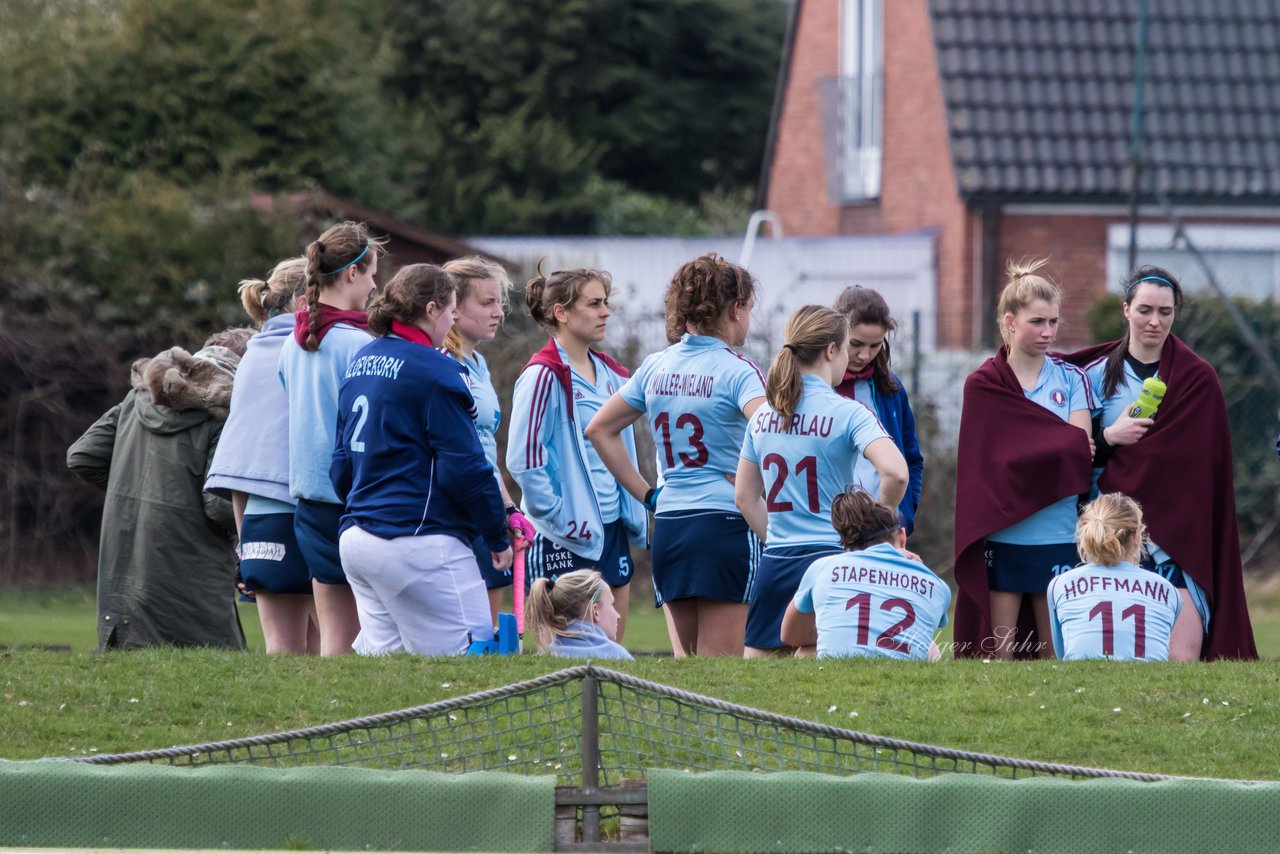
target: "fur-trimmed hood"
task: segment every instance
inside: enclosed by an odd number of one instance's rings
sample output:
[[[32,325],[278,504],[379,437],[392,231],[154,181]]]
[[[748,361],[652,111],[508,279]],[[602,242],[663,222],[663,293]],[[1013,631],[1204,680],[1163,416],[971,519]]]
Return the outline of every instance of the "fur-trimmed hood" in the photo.
[[[227,347],[216,346],[206,347],[194,354],[175,346],[153,357],[136,360],[131,368],[131,384],[136,391],[147,393],[150,405],[145,405],[140,393],[138,402],[143,424],[150,430],[161,433],[176,432],[210,417],[224,421],[228,414],[235,373],[240,357]]]

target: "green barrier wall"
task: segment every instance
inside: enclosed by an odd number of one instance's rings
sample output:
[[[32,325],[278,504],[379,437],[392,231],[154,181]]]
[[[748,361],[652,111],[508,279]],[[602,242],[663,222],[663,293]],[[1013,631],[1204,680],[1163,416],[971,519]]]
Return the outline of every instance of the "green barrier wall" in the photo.
[[[1099,852],[1273,852],[1280,849],[1280,784],[1249,785],[1218,781],[1141,782],[1118,779],[1076,781],[1048,778],[1014,780],[959,774],[920,779],[873,773],[839,777],[803,772],[756,774],[745,772],[688,773],[668,770],[649,771],[649,824],[653,851],[822,852],[834,851],[957,852],[976,851]]]
[[[338,767],[280,769],[245,766],[186,768],[147,765],[91,766],[67,762],[0,763],[0,846],[136,848],[292,848],[409,851],[551,851],[553,843],[555,778],[493,773],[450,774],[408,770],[391,771]]]

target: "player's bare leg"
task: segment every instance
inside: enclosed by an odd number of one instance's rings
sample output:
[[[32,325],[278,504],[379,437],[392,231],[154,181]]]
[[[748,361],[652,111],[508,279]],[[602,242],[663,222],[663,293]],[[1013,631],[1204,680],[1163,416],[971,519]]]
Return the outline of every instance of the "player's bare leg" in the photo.
[[[503,587],[492,588],[487,591],[491,620],[495,627],[497,626],[498,616],[503,611],[503,603],[505,591],[509,588]]]
[[[694,654],[697,648],[699,638],[698,599],[687,598],[665,602],[663,608],[673,653],[676,658],[683,658]]]
[[[1055,659],[1055,654],[1052,639],[1051,628],[1047,595],[1032,594],[1031,598],[1035,616],[1038,644],[1036,651],[1037,656],[1042,659]]]
[[[621,645],[629,611],[630,584],[621,586],[611,586],[611,590],[614,596],[614,604],[619,616],[616,641]]]
[[[697,604],[697,634],[694,648],[697,655],[702,657],[719,656],[742,657],[744,648],[744,639],[748,608],[747,604],[702,598],[694,600]]]
[[[764,648],[744,647],[743,657],[747,659],[767,658],[771,657],[778,658],[794,657],[796,651],[796,647],[786,646],[765,649]]]
[[[1194,661],[1200,658],[1203,639],[1203,625],[1200,614],[1186,589],[1178,589],[1183,604],[1171,633],[1169,661]]]
[[[271,654],[287,653],[304,655],[309,653],[308,639],[314,608],[314,598],[309,594],[274,594],[261,590],[254,594],[263,631],[266,653]]]
[[[344,584],[324,584],[313,579],[313,587],[316,610],[321,633],[321,656],[345,655],[352,653],[352,645],[360,628],[355,600],[350,587]]]
[[[1004,660],[1008,660],[1012,658],[1018,616],[1023,596],[1022,592],[990,591],[989,596],[992,637],[981,641],[980,653]]]

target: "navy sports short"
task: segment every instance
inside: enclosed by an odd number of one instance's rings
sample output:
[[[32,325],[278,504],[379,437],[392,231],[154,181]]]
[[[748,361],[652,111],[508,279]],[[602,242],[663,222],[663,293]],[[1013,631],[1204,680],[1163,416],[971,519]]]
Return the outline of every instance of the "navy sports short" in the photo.
[[[741,514],[722,510],[684,510],[664,513],[655,517],[652,556],[655,605],[659,606],[668,601],[691,598],[703,598],[736,603],[747,603],[751,583],[760,562],[762,546]]]
[[[765,549],[750,592],[750,601],[746,627],[745,646],[761,649],[774,649],[784,646],[780,637],[781,622],[787,606],[792,600],[804,573],[815,560],[843,551],[836,545],[804,545]]]
[[[348,583],[342,569],[338,541],[340,520],[344,510],[343,505],[300,499],[294,515],[294,530],[298,545],[312,580],[327,584],[344,585]]]
[[[485,583],[486,589],[492,590],[512,586],[513,582],[512,569],[498,570],[493,568],[492,553],[483,537],[477,537],[471,544],[482,577]]]
[[[312,588],[307,566],[294,535],[294,513],[272,513],[244,516],[241,529],[241,541],[239,546],[241,579],[248,591],[259,591],[275,594],[312,594]]]
[[[531,587],[533,580],[545,577],[554,580],[566,572],[582,569],[598,570],[611,587],[625,586],[630,583],[633,569],[629,544],[624,522],[620,519],[604,525],[604,544],[600,559],[592,561],[562,547],[538,533],[534,536],[526,557],[526,590]]]
[[[1064,543],[1037,545],[1025,545],[988,541],[984,545],[989,589],[993,591],[1027,593],[1045,595],[1050,580],[1055,576],[1078,566],[1081,562],[1074,543]]]
[[[1177,563],[1171,560],[1156,564],[1149,555],[1144,554],[1140,562],[1142,568],[1160,575],[1173,584],[1176,589],[1188,589],[1187,581],[1182,569]]]

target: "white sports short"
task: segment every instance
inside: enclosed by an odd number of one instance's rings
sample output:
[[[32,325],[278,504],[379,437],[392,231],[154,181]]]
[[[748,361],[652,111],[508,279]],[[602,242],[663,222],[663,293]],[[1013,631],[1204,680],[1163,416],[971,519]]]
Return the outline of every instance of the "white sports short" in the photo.
[[[400,651],[424,655],[456,655],[465,653],[473,640],[492,640],[493,632],[486,589],[470,546],[449,535],[407,536],[389,540],[376,537],[353,525],[342,533],[339,544],[342,564],[354,595],[361,629],[352,647],[359,655],[384,655]]]

